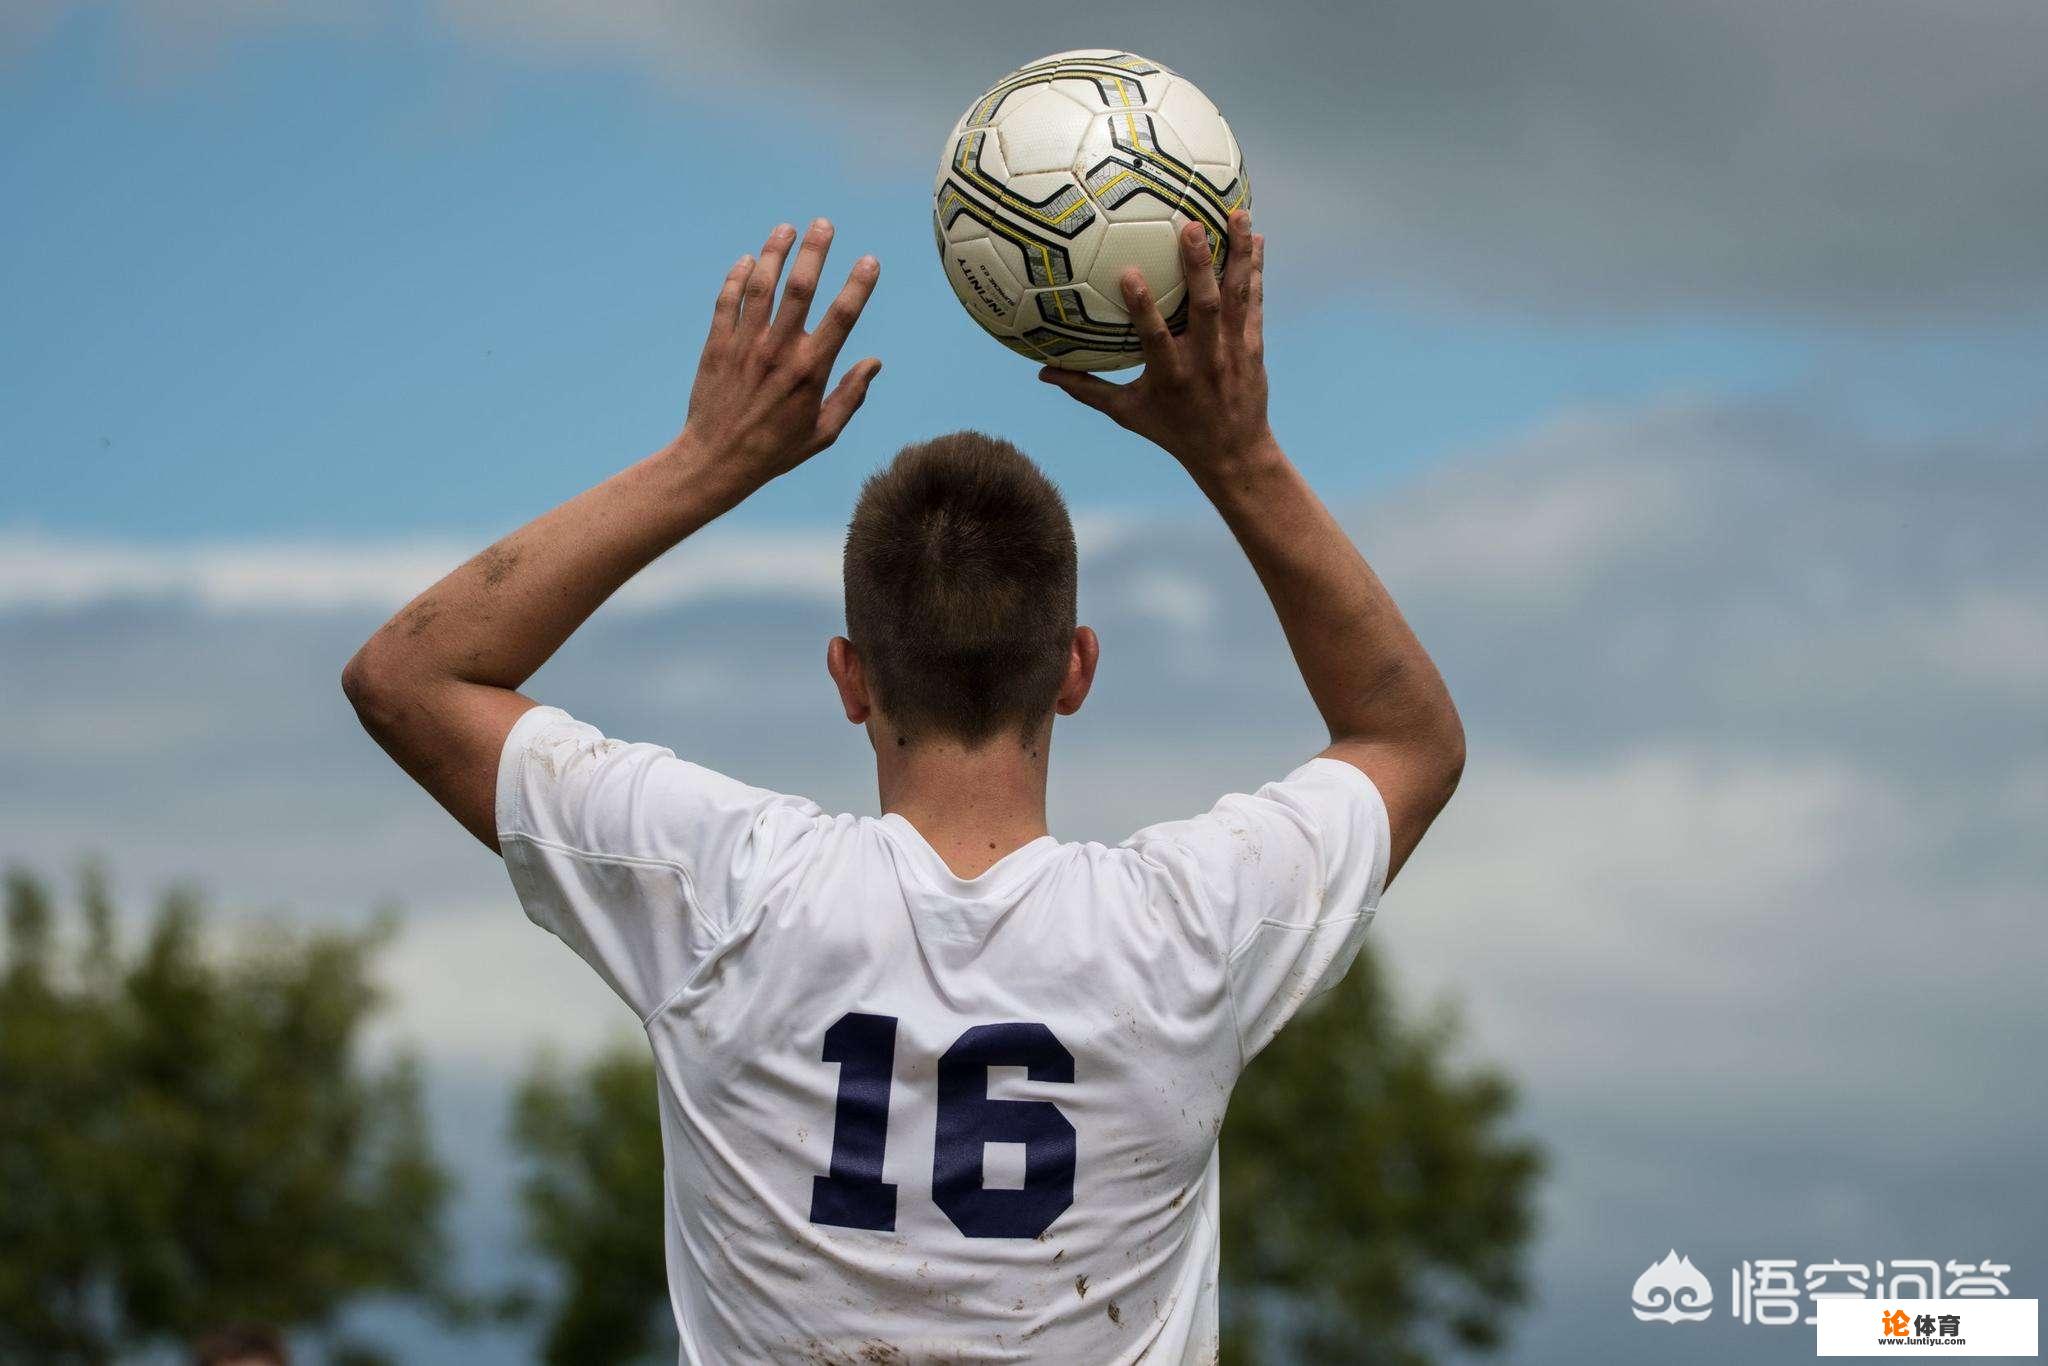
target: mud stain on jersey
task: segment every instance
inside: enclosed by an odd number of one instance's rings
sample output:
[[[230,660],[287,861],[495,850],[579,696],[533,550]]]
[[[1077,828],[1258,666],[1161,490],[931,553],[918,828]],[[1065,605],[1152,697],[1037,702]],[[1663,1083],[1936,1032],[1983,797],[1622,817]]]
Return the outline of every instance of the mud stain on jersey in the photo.
[[[814,1341],[804,1346],[802,1359],[807,1366],[909,1366],[911,1358],[901,1347],[879,1339],[869,1339],[851,1349]]]

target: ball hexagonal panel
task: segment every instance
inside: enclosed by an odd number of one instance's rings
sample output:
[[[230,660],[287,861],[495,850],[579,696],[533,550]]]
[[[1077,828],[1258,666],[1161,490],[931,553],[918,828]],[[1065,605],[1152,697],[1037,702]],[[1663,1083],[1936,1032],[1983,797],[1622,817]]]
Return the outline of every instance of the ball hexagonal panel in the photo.
[[[1026,89],[1003,104],[995,123],[1005,164],[1012,175],[1020,176],[1070,169],[1090,120],[1089,113],[1071,98],[1043,86]]]
[[[1236,149],[1230,133],[1219,112],[1198,89],[1182,79],[1171,84],[1159,106],[1159,116],[1172,127],[1193,161],[1228,162],[1235,160]]]
[[[1155,297],[1161,297],[1181,283],[1176,226],[1170,222],[1114,222],[1107,226],[1088,281],[1110,297],[1120,298],[1120,280],[1127,269],[1137,267]]]

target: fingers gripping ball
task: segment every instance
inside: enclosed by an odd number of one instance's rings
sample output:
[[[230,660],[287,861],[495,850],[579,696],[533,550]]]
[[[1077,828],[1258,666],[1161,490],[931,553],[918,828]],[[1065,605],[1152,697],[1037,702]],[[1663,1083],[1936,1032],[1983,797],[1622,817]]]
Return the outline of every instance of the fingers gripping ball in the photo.
[[[1249,184],[1238,143],[1214,105],[1190,82],[1159,64],[1129,53],[1086,49],[1046,57],[1004,77],[968,107],[947,140],[934,186],[934,229],[946,276],[969,314],[1004,345],[1033,360],[1072,370],[1113,370],[1139,365],[1144,357],[1117,284],[1125,270],[1138,268],[1174,333],[1186,326],[1187,300],[1178,233],[1190,220],[1203,226],[1219,274],[1226,262],[1228,215],[1251,204]]]

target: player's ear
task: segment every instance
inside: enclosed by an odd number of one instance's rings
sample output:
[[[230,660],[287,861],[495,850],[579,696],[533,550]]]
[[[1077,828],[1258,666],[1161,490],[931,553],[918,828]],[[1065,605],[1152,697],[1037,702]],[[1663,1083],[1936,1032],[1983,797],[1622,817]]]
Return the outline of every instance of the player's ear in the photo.
[[[856,725],[863,724],[869,719],[873,709],[864,670],[857,651],[851,641],[842,636],[834,636],[828,644],[826,661],[828,672],[838,691],[847,721]]]
[[[1079,710],[1091,689],[1099,658],[1099,638],[1088,626],[1077,626],[1070,644],[1066,670],[1055,705],[1055,712],[1060,715],[1071,715]]]

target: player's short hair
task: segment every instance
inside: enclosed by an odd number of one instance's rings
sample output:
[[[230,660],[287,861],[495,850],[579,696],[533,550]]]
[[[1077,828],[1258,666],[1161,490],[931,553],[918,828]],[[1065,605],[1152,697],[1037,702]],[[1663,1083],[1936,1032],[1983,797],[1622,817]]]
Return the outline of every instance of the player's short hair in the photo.
[[[847,630],[867,673],[875,704],[898,729],[913,738],[932,733],[975,745],[1006,730],[1026,731],[1052,712],[1064,675],[1076,622],[1077,550],[1070,516],[1059,489],[1031,460],[1006,440],[964,430],[908,446],[864,484],[850,523],[843,556]]]

